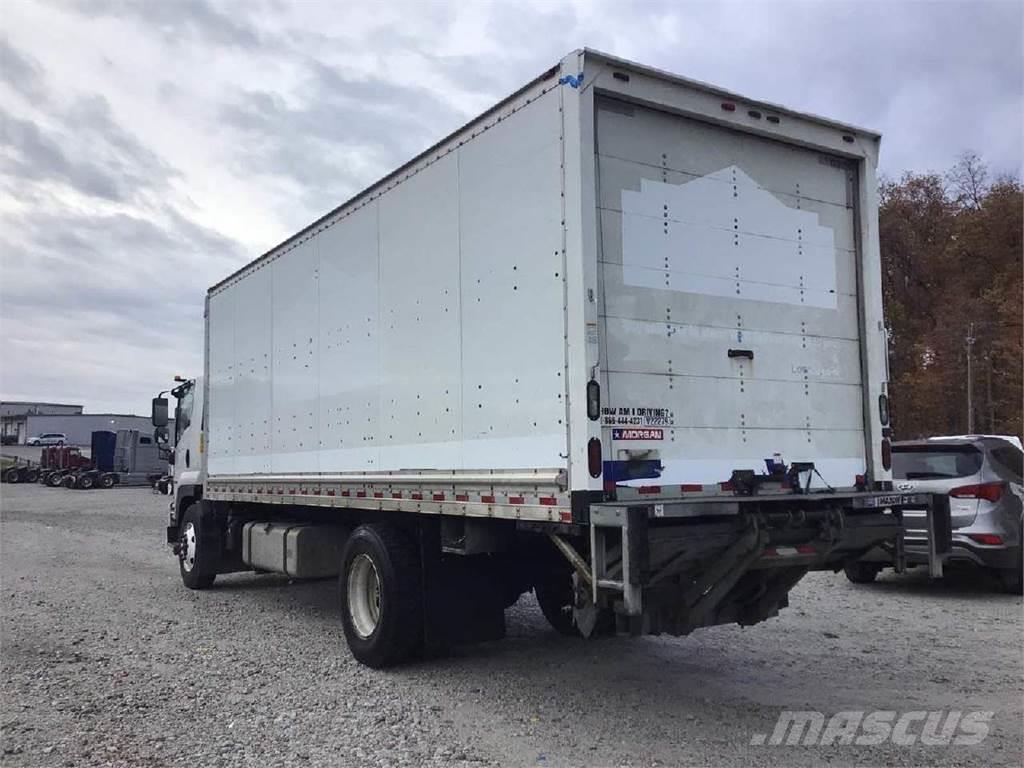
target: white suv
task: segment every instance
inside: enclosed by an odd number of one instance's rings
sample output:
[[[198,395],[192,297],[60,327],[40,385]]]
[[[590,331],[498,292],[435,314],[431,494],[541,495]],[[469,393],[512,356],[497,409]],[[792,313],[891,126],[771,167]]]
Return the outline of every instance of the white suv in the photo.
[[[44,433],[39,435],[28,438],[26,442],[27,445],[42,446],[63,446],[67,439],[65,434],[61,433]]]

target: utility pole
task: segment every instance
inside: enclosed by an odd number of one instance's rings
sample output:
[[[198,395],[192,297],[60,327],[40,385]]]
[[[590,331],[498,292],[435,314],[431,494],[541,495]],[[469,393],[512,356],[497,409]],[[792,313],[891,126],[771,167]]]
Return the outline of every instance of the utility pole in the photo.
[[[992,388],[992,380],[993,366],[991,353],[986,356],[988,365],[987,376],[987,394],[989,417],[988,433],[995,434],[995,429],[994,406]]]
[[[967,433],[972,434],[974,430],[973,427],[973,391],[972,368],[972,349],[975,342],[974,331],[974,324],[972,321],[969,325],[966,341],[967,373]]]

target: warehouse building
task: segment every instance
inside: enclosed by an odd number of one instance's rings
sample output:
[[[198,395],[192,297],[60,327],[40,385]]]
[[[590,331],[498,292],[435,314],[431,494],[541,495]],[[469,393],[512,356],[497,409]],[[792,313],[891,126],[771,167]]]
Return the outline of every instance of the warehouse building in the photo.
[[[0,401],[0,442],[5,445],[14,444],[24,444],[31,433],[27,422],[29,417],[42,415],[55,416],[71,416],[83,414],[83,405],[41,402],[13,401]]]
[[[92,431],[107,431],[116,432],[122,429],[133,429],[150,435],[154,430],[150,417],[124,414],[88,414],[81,413],[66,415],[30,415],[27,419],[27,437],[50,433],[62,433],[66,435],[66,445],[90,446]],[[173,423],[169,429],[173,436]]]

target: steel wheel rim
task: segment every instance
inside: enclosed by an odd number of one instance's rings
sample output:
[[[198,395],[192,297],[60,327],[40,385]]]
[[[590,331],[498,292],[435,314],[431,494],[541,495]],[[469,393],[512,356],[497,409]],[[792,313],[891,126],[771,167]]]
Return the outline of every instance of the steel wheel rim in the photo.
[[[381,586],[378,572],[371,558],[365,554],[359,554],[350,563],[347,580],[348,610],[353,628],[360,639],[367,639],[375,632],[379,624],[381,609]]]
[[[182,567],[186,572],[191,572],[195,566],[195,562],[197,549],[197,542],[196,531],[193,523],[188,521],[182,534],[182,545],[180,550],[180,554]]]

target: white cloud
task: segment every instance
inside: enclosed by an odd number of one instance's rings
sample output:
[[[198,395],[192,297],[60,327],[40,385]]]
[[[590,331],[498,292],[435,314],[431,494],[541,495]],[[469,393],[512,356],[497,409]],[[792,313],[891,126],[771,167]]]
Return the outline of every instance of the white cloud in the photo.
[[[0,335],[0,392],[4,397],[66,399],[96,408],[139,411],[172,374],[199,370],[203,295],[208,286],[447,133],[576,47],[587,45],[760,98],[883,131],[883,172],[942,170],[968,147],[982,154],[997,172],[1021,169],[1022,7],[1019,3],[817,3],[529,2],[232,3],[201,0],[161,3],[87,0],[68,3],[7,3],[0,51]]]

